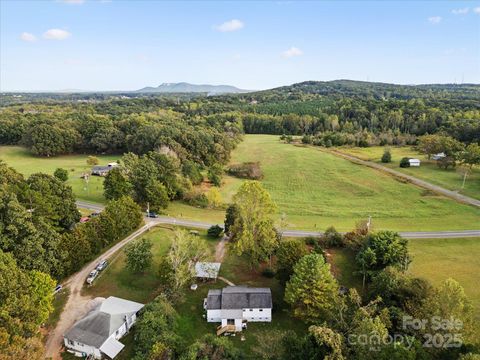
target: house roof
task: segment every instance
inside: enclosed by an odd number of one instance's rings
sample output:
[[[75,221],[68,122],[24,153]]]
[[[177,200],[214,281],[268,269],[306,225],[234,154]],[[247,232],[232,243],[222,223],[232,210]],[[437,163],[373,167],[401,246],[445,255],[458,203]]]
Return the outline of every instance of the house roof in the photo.
[[[270,288],[252,288],[244,286],[228,286],[221,290],[210,290],[207,299],[207,309],[234,309],[257,308],[272,308],[272,298]]]
[[[92,171],[108,171],[112,169],[112,167],[110,166],[93,166]]]
[[[100,350],[112,359],[115,358],[125,345],[124,345],[114,338],[109,338],[100,348]]]
[[[114,297],[109,297],[80,320],[76,322],[70,330],[65,334],[65,338],[87,345],[93,346],[96,348],[100,348],[104,342],[108,339],[110,335],[120,328],[125,321],[125,316],[133,314],[139,311],[145,305],[138,303]]]
[[[195,271],[196,277],[203,278],[216,278],[218,275],[220,269],[221,263],[215,262],[197,262],[195,265]]]

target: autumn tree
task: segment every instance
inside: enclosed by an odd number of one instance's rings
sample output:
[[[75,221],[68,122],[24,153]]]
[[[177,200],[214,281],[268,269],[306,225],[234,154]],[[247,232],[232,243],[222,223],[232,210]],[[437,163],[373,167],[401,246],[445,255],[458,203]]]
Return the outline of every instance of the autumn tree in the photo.
[[[465,167],[464,175],[462,185],[462,189],[464,188],[465,182],[468,175],[472,170],[475,165],[480,165],[480,145],[473,143],[466,147],[465,151],[463,151],[460,157],[461,164]]]
[[[276,234],[272,217],[276,207],[269,194],[258,181],[245,181],[234,196],[233,200],[238,209],[238,215],[235,219],[234,223],[229,229],[233,236],[234,242],[233,247],[238,255],[246,254],[249,258],[252,265],[254,265],[269,258],[278,245],[277,235]]]
[[[98,165],[100,161],[99,161],[98,157],[91,155],[90,157],[89,155],[86,161],[87,165],[93,166]]]

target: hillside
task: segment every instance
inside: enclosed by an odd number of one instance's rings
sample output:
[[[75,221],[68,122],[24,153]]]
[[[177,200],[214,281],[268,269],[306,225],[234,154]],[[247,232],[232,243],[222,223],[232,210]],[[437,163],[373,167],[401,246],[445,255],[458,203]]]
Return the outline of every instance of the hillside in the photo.
[[[203,93],[216,94],[239,93],[244,93],[248,90],[244,90],[228,85],[216,85],[202,84],[200,85],[183,82],[179,83],[164,83],[156,87],[145,87],[136,91],[140,93]]]

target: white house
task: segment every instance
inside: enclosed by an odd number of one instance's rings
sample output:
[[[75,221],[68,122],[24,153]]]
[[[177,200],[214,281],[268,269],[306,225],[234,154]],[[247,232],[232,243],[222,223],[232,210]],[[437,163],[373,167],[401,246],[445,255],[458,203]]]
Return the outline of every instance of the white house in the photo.
[[[207,312],[207,322],[218,322],[222,324],[217,328],[217,336],[227,332],[236,332],[241,331],[248,321],[253,322],[271,322],[272,318],[272,301],[271,290],[268,288],[252,288],[244,286],[229,286],[222,289],[210,289],[207,296],[204,300],[204,307]]]
[[[113,360],[125,345],[117,341],[126,334],[136,321],[138,311],[145,305],[115,297],[109,297],[96,307],[80,320],[76,322],[73,326],[64,336],[64,344],[67,350],[77,356],[85,356],[92,355],[96,359],[101,359],[106,355]]]
[[[419,167],[420,165],[420,160],[418,159],[411,158],[413,159],[409,159],[409,163],[411,167]]]

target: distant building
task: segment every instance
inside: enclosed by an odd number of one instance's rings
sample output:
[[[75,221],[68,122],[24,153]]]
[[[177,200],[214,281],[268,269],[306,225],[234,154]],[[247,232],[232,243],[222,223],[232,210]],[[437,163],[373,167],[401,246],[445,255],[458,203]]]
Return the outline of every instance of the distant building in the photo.
[[[440,160],[446,157],[446,154],[442,152],[443,153],[438,153],[433,155],[432,158],[432,160]]]
[[[248,321],[255,322],[271,322],[272,318],[272,297],[270,288],[257,288],[242,286],[229,286],[222,289],[210,289],[207,296],[204,300],[204,307],[207,312],[207,322],[220,322],[221,324],[217,329],[217,336],[228,332],[236,332],[241,331],[246,325]]]
[[[421,162],[420,161],[419,159],[409,159],[410,168],[411,167],[419,167]]]
[[[84,317],[75,323],[71,329],[64,336],[64,344],[68,352],[72,353],[77,356],[92,356],[96,359],[102,359],[105,355],[113,360],[123,348],[124,345],[117,341],[127,333],[136,321],[137,314],[144,305],[136,302],[130,301],[115,297],[109,297],[91,311]]]
[[[101,176],[106,176],[109,171],[119,165],[118,163],[110,163],[105,166],[94,166],[91,171],[92,175]]]

